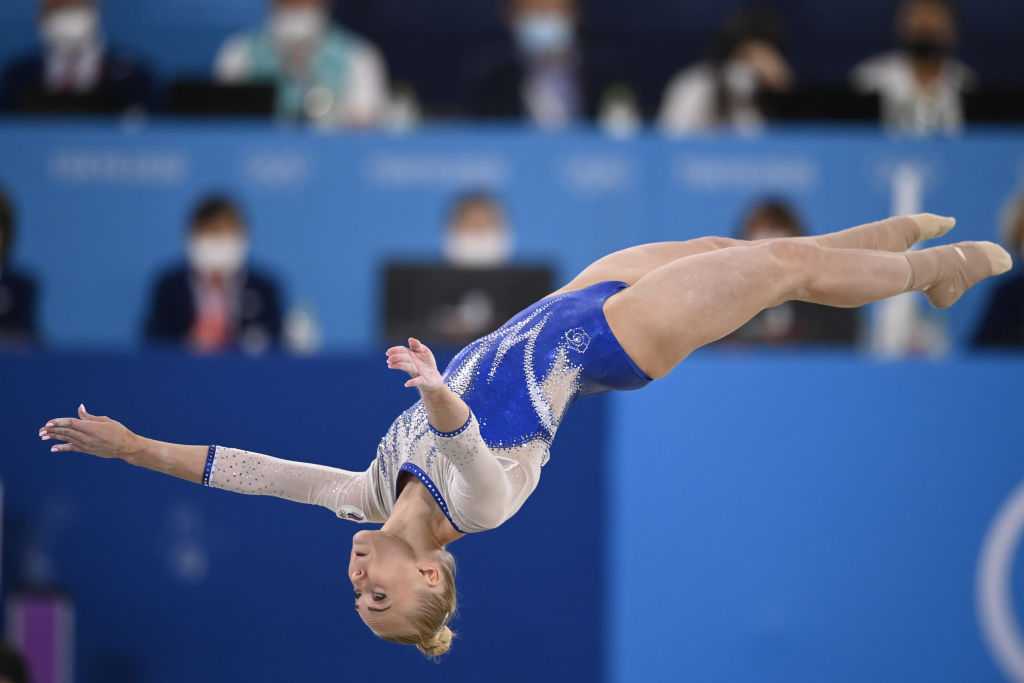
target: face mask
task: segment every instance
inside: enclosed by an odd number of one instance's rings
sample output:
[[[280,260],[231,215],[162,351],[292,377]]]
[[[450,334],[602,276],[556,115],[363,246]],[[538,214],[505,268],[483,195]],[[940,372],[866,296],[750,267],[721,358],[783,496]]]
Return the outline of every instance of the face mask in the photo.
[[[512,248],[511,241],[506,232],[496,228],[490,230],[468,233],[452,233],[447,237],[444,247],[444,254],[448,261],[454,265],[466,267],[492,267],[501,265],[507,261],[511,253]]]
[[[286,48],[309,44],[318,39],[326,26],[327,20],[323,11],[312,7],[290,8],[277,10],[272,16],[270,26],[270,32],[275,43]]]
[[[71,51],[83,49],[95,40],[98,26],[98,16],[95,8],[82,6],[60,9],[49,13],[44,17],[41,30],[43,41],[51,48],[58,51]]]
[[[201,274],[208,275],[230,275],[239,271],[245,262],[248,250],[247,240],[233,236],[200,236],[192,238],[188,246],[188,259],[192,268]]]
[[[903,48],[912,58],[922,60],[937,60],[942,59],[949,55],[951,51],[951,47],[945,43],[937,39],[929,37],[908,38],[908,40],[904,41]]]
[[[749,239],[754,241],[759,240],[770,239],[787,238],[796,236],[793,229],[783,225],[763,224],[752,229],[749,233]]]
[[[727,64],[723,73],[724,84],[730,93],[736,96],[752,96],[757,88],[757,75],[753,68],[747,64],[739,60],[734,59]]]
[[[553,12],[532,12],[518,19],[515,25],[515,36],[520,47],[527,55],[536,56],[557,54],[568,50],[573,41],[573,28],[570,19],[561,13]]]

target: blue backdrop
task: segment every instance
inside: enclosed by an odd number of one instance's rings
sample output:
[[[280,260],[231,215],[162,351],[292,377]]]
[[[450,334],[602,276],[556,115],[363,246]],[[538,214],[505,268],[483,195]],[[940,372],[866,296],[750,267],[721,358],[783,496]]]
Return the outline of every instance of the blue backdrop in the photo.
[[[389,255],[437,255],[444,210],[455,194],[471,187],[491,187],[508,203],[522,258],[551,260],[563,281],[605,253],[636,243],[733,231],[746,205],[759,194],[780,194],[792,198],[815,232],[837,229],[887,216],[895,210],[893,178],[899,169],[912,168],[920,183],[919,204],[931,211],[960,217],[953,239],[995,239],[1000,209],[1024,174],[1024,135],[980,132],[960,141],[897,142],[870,131],[782,132],[763,138],[707,138],[673,142],[652,136],[619,142],[588,131],[555,136],[512,130],[435,129],[411,136],[376,134],[326,135],[313,131],[257,126],[184,126],[40,125],[5,123],[0,124],[1,179],[21,211],[21,237],[14,259],[39,275],[43,285],[42,318],[46,340],[56,346],[133,347],[138,341],[148,289],[157,270],[181,258],[187,214],[200,194],[214,189],[235,192],[247,206],[252,220],[254,259],[281,276],[292,302],[311,308],[323,325],[327,347],[363,350],[378,337],[378,264]],[[971,292],[948,318],[959,339],[970,331],[986,293],[985,285]]]
[[[1024,362],[999,357],[958,363],[871,364],[843,358],[773,357],[751,364],[707,354],[644,391],[615,400],[612,411],[609,522],[610,611],[607,628],[610,681],[681,680],[742,682],[1003,681],[983,642],[975,604],[975,570],[985,535],[997,511],[1024,475],[1020,446],[1024,439],[1018,388],[1024,373]],[[1011,565],[1011,613],[1022,614],[1020,558]]]

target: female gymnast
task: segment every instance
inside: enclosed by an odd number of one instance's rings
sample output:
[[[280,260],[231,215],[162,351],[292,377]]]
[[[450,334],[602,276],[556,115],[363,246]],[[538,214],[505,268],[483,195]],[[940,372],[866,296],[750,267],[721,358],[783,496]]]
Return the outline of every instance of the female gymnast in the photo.
[[[468,345],[441,375],[430,350],[416,339],[387,350],[387,367],[409,375],[404,387],[417,388],[420,399],[396,419],[378,445],[376,457],[362,473],[289,461],[227,447],[176,445],[140,437],[110,418],[93,416],[81,405],[76,418],[50,419],[39,432],[41,439],[59,439],[52,452],[76,451],[123,461],[216,488],[247,494],[268,495],[326,507],[346,520],[384,524],[380,529],[355,533],[348,568],[358,615],[375,634],[390,641],[415,645],[429,657],[447,652],[453,635],[448,623],[456,609],[455,564],[446,547],[466,534],[496,529],[517,512],[536,487],[558,425],[577,396],[638,388],[664,375],[695,350],[729,334],[763,310],[791,300],[853,308],[909,291],[922,291],[936,307],[949,307],[976,283],[1011,269],[1010,254],[991,242],[969,242],[910,251],[917,242],[945,235],[956,221],[926,214],[893,218],[822,236],[747,242],[717,237],[636,246],[599,259],[563,288],[522,311],[496,331]]]

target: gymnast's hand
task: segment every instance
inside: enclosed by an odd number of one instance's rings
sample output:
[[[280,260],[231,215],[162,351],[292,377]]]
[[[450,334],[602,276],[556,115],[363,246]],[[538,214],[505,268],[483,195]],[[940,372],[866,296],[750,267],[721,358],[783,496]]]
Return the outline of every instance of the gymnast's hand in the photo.
[[[108,417],[90,415],[83,404],[78,407],[78,418],[56,418],[48,421],[39,431],[39,438],[44,441],[54,439],[64,442],[53,445],[51,451],[56,453],[76,451],[104,458],[125,458],[130,456],[140,447],[142,439],[120,423]]]
[[[403,385],[408,388],[417,388],[424,393],[428,393],[446,388],[442,378],[437,368],[436,362],[430,349],[415,338],[409,338],[408,347],[402,346],[391,347],[387,351],[387,364],[389,368],[406,372],[411,378]]]

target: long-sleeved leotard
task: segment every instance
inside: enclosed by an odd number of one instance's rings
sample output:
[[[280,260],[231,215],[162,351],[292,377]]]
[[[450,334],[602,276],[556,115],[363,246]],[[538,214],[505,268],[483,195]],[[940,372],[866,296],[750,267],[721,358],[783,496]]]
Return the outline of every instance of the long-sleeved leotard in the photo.
[[[360,522],[384,522],[397,499],[399,476],[404,472],[421,480],[456,530],[466,533],[494,529],[515,514],[538,484],[555,432],[569,406],[577,397],[611,390],[636,389],[651,380],[628,358],[609,328],[602,309],[605,300],[627,286],[623,283],[609,282],[542,300],[516,315],[499,329],[463,348],[443,373],[446,385],[466,402],[472,411],[465,425],[453,433],[440,433],[430,426],[422,401],[412,405],[392,423],[367,471],[357,472],[282,460],[263,455],[222,447],[211,447],[204,479],[211,486],[241,493],[269,495],[326,507],[342,518]]]

